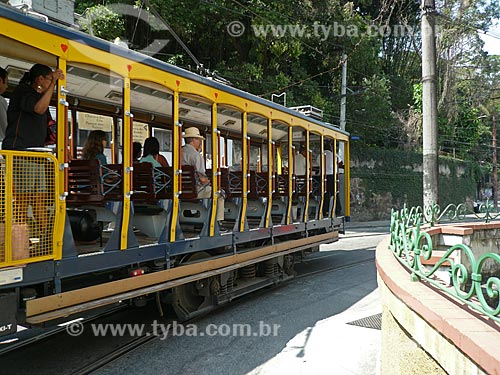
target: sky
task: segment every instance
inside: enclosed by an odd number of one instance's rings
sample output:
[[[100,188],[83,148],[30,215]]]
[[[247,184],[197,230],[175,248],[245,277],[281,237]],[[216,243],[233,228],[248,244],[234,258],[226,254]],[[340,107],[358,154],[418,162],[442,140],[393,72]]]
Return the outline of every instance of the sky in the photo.
[[[500,55],[500,22],[497,22],[496,26],[493,26],[488,32],[488,34],[492,34],[496,36],[496,38],[492,36],[484,34],[480,34],[482,38],[486,45],[482,48],[487,52],[492,55]]]

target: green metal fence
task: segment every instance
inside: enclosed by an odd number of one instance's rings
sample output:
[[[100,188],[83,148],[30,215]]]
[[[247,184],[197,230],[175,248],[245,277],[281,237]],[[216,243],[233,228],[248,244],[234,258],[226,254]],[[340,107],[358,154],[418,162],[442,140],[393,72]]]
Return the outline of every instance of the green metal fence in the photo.
[[[422,280],[430,284],[496,321],[500,322],[500,303],[499,299],[500,281],[499,277],[481,271],[487,262],[495,262],[500,270],[500,256],[495,253],[482,254],[477,260],[470,247],[463,244],[454,245],[443,252],[439,252],[438,259],[432,266],[423,265],[424,260],[429,260],[437,255],[433,247],[432,238],[428,231],[439,222],[446,220],[472,219],[488,222],[497,218],[500,214],[496,213],[489,201],[481,207],[478,213],[467,212],[465,205],[450,205],[441,211],[438,205],[433,205],[424,211],[421,207],[405,208],[399,211],[392,210],[390,232],[391,236],[390,249],[402,265],[411,271],[411,276],[414,281]],[[450,285],[446,285],[436,275],[438,270],[445,265],[449,267]],[[470,264],[470,268],[456,261],[456,253],[460,253],[459,259],[467,258]]]

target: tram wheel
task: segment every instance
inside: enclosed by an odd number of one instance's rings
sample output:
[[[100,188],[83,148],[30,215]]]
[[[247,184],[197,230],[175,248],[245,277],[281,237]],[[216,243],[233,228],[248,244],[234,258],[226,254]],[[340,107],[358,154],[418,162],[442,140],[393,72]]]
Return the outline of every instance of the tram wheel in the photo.
[[[177,316],[180,321],[184,321],[211,309],[214,307],[212,301],[210,289],[210,279],[203,279],[181,285],[172,289],[172,307]],[[191,255],[182,260],[180,265],[211,257],[209,253],[204,252],[199,252]]]

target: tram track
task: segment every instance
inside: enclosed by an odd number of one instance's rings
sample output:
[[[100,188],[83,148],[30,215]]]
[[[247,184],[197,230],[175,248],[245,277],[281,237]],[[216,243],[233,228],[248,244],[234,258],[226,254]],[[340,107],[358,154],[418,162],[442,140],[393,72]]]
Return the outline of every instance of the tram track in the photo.
[[[30,345],[55,335],[62,333],[66,331],[66,323],[62,323],[58,325],[50,328],[45,328],[41,333],[31,336],[23,337],[19,338],[11,343],[7,342],[5,343],[0,341],[0,356],[7,353],[12,351],[17,350],[25,346]],[[110,307],[104,311],[86,318],[85,319],[86,322],[89,322],[98,320],[116,313],[122,311],[128,307],[122,303],[122,305]],[[25,327],[21,327],[21,329],[25,330]]]
[[[103,368],[108,364],[143,346],[159,338],[149,332],[144,336],[138,337],[115,350],[100,358],[86,365],[71,373],[71,375],[84,375],[89,374]]]
[[[161,337],[146,327],[146,332],[139,336],[130,338],[128,334],[123,337],[116,337],[109,335],[99,336],[91,335],[92,331],[88,328],[86,337],[79,337],[81,347],[84,354],[68,353],[67,362],[59,364],[65,370],[60,373],[85,374],[97,371],[139,349],[163,337],[171,336],[171,332],[162,332]],[[374,247],[368,246],[354,251],[348,250],[344,252],[335,250],[311,254],[301,263],[297,264],[295,268],[298,274],[282,283],[256,290],[249,294],[236,298],[229,306],[239,302],[256,300],[270,291],[293,284],[294,280],[301,280],[323,274],[340,271],[369,264],[374,261]],[[109,322],[115,322],[142,324],[147,327],[159,314],[151,303],[148,312],[143,312],[144,308],[137,310],[120,310],[114,314],[117,318],[106,316],[84,321],[85,326]],[[46,361],[47,354],[38,349],[50,340],[47,346],[53,345],[66,347],[65,343],[70,342],[72,347],[75,343],[75,339],[64,333],[63,328],[59,328],[58,333],[51,338],[44,337],[31,343],[28,353],[40,351],[39,357]],[[76,367],[74,358],[91,358],[80,367]],[[204,314],[184,322],[183,324],[191,324],[208,316]],[[165,326],[175,321],[169,317],[160,321]],[[210,314],[229,305],[223,304],[212,309]],[[71,356],[74,362],[70,365]],[[114,350],[108,350],[114,346]],[[88,347],[88,351],[84,349]]]
[[[89,374],[104,368],[109,364],[142,347],[161,338],[153,331],[147,331],[144,335],[135,338],[114,350],[106,354],[86,365],[71,373],[71,375],[84,375]],[[339,271],[371,263],[374,261],[374,257],[368,257],[344,264],[325,268],[300,274],[282,283],[269,287],[257,290],[250,294],[236,299],[234,302],[247,300],[248,298],[255,299],[262,295],[267,293],[271,290],[288,285],[298,280],[309,277],[332,272]],[[168,332],[162,332],[162,337],[170,337],[172,329],[170,325],[175,320],[169,320],[164,323],[168,328]],[[192,324],[206,317],[206,315],[202,315],[183,322],[182,324]],[[308,261],[321,260],[332,257],[336,254],[328,254],[328,255],[311,259]],[[215,308],[209,312],[211,313],[227,305],[222,305]]]

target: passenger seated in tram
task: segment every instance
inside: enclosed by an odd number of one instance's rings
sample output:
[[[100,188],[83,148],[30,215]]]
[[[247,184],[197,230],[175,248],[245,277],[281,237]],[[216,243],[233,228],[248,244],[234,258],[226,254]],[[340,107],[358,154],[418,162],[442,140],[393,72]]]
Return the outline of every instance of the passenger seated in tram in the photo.
[[[197,179],[197,190],[198,198],[202,199],[207,198],[211,198],[212,194],[212,187],[210,186],[210,182],[206,175],[205,162],[201,153],[202,142],[205,138],[201,136],[198,128],[194,127],[191,127],[186,129],[183,136],[185,140],[185,144],[182,148],[182,165],[194,166]],[[224,219],[224,199],[220,195],[217,201],[217,220],[221,226],[221,223]]]
[[[83,160],[91,160],[96,159],[103,165],[107,164],[107,160],[104,154],[104,149],[107,144],[107,136],[105,132],[101,130],[92,130],[89,134],[85,144],[83,148],[82,155]]]
[[[306,174],[306,150],[304,145],[300,145],[299,150],[295,157],[295,167],[294,171],[295,175],[297,175],[302,176]]]
[[[140,142],[133,142],[133,162],[140,162],[140,161],[142,154],[142,146]]]
[[[151,163],[154,167],[158,168],[163,167],[168,167],[168,163],[165,157],[159,153],[160,146],[159,145],[159,141],[154,137],[150,137],[145,140],[144,147],[143,156],[139,162],[147,162]]]

